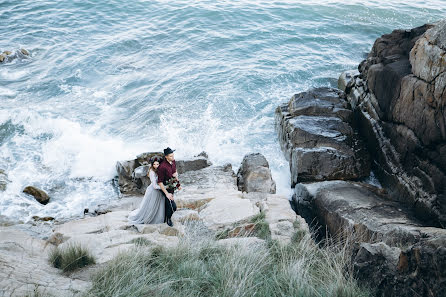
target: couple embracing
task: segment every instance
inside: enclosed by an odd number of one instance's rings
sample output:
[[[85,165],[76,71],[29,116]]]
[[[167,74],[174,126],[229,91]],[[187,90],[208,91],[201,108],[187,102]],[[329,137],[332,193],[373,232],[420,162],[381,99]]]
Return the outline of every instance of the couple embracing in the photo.
[[[154,156],[151,160],[151,164],[148,173],[151,183],[147,188],[143,199],[138,209],[136,209],[129,214],[128,221],[133,224],[154,224],[166,222],[169,226],[173,226],[171,219],[173,212],[177,209],[173,194],[176,189],[181,189],[178,179],[178,174],[176,169],[176,165],[174,157],[174,151],[168,146],[164,151],[164,160]]]

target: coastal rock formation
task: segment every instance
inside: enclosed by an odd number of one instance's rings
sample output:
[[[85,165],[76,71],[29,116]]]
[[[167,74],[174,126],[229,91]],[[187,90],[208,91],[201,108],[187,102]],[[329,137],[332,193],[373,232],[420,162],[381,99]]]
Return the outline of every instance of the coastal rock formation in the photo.
[[[276,190],[276,185],[272,177],[268,162],[263,155],[258,153],[250,154],[244,156],[242,163],[237,173],[237,182],[238,190],[246,192],[262,192],[275,194]]]
[[[445,109],[446,95],[446,20],[433,24],[429,24],[409,30],[396,30],[377,39],[368,57],[359,65],[359,72],[348,78],[344,74],[339,81],[339,87],[345,89],[348,100],[354,109],[360,128],[360,133],[366,141],[370,152],[375,152],[375,171],[380,181],[389,192],[390,199],[402,202],[415,210],[418,217],[431,224],[446,227],[446,113]]]
[[[28,186],[24,188],[23,192],[31,195],[40,203],[45,205],[49,202],[50,198],[47,193],[42,190],[32,186]]]
[[[141,195],[133,195],[125,194],[117,201],[121,204],[104,209],[104,214],[65,222],[55,222],[51,227],[50,234],[46,234],[47,242],[25,233],[14,226],[0,226],[0,296],[22,296],[34,289],[34,284],[38,285],[41,291],[60,296],[73,296],[80,291],[84,291],[90,283],[92,274],[120,253],[142,244],[151,247],[171,247],[186,239],[201,240],[215,239],[220,231],[228,229],[235,229],[239,226],[254,225],[250,220],[264,212],[264,223],[272,238],[282,242],[290,242],[295,233],[309,235],[308,226],[303,219],[291,210],[288,199],[283,196],[259,192],[243,193],[237,190],[236,177],[230,166],[211,166],[198,170],[186,171],[179,176],[184,189],[175,193],[178,209],[171,218],[175,225],[170,228],[167,224],[133,225],[128,223],[127,218],[130,211],[138,207],[142,199]],[[48,263],[47,249],[54,245],[63,248],[71,244],[81,244],[95,256],[97,264],[77,271],[69,275],[62,275],[58,269],[51,267]],[[239,232],[237,237],[218,240],[219,245],[228,246],[239,244],[243,246],[249,245],[266,244],[264,240],[258,238],[253,234]],[[136,160],[131,160],[129,166],[121,166],[124,171],[140,163]],[[128,170],[127,174],[131,176],[132,172]]]
[[[293,199],[300,214],[308,221],[326,227],[330,234],[336,238],[348,238],[359,244],[359,248],[353,254],[354,273],[359,281],[376,289],[377,296],[412,296],[412,292],[416,292],[421,296],[440,296],[446,287],[446,281],[444,269],[446,265],[446,229],[425,226],[421,220],[417,220],[411,210],[404,207],[398,202],[390,201],[380,189],[362,183],[341,181],[327,181],[323,182],[299,184],[295,188]]]
[[[119,161],[116,164],[116,168],[118,175],[118,184],[120,192],[124,194],[144,194],[147,187],[150,183],[150,179],[147,175],[148,170],[150,167],[150,161],[152,157],[156,157],[163,158],[163,154],[159,152],[148,152],[138,155],[135,160]],[[195,157],[184,160],[176,160],[178,174],[182,174],[183,172],[198,170],[210,166],[211,162],[207,158],[207,154],[203,153]]]
[[[276,126],[281,146],[286,158],[290,162],[291,181],[292,187],[300,182],[331,180],[345,180],[358,179],[369,175],[370,169],[369,157],[355,131],[352,127],[352,112],[349,108],[347,101],[341,98],[342,93],[338,90],[322,87],[294,95],[287,104],[279,106],[276,110]]]
[[[368,57],[359,65],[358,70],[345,71],[339,78],[338,85],[341,91],[327,88],[320,88],[294,95],[288,103],[278,107],[276,111],[276,122],[280,144],[290,165],[292,184],[294,188],[293,207],[308,222],[320,227],[322,237],[326,230],[336,238],[348,238],[357,244],[352,260],[355,275],[359,281],[376,289],[377,296],[413,296],[415,292],[421,296],[442,296],[446,289],[445,269],[446,265],[446,194],[446,52],[446,20],[408,30],[396,30],[377,39]],[[383,188],[374,186],[360,181],[369,174],[371,168]]]

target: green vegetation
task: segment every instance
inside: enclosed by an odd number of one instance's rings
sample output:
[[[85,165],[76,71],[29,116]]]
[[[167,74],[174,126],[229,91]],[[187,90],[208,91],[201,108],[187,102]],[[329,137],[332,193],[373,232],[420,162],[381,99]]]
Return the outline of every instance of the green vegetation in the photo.
[[[372,296],[368,291],[358,286],[352,276],[350,265],[349,243],[327,243],[322,246],[314,243],[310,236],[300,234],[290,245],[284,245],[272,240],[267,240],[265,244],[225,246],[212,239],[200,240],[184,238],[179,245],[173,248],[150,248],[143,246],[136,247],[132,250],[120,254],[97,272],[92,281],[92,287],[84,295],[85,297],[164,296],[217,296],[222,297],[245,296],[267,297],[274,296],[342,296],[361,297]]]
[[[216,239],[223,239],[233,237],[252,237],[254,236],[265,240],[270,239],[270,233],[269,224],[265,221],[265,212],[260,212],[260,213],[252,217],[248,223],[237,226],[233,226],[230,228],[225,229],[216,234]]]
[[[138,246],[150,246],[151,244],[151,243],[147,238],[141,237],[137,237],[139,238],[135,238],[130,241],[130,243],[132,243]]]
[[[65,272],[69,272],[74,270],[80,268],[87,266],[91,264],[95,264],[95,259],[88,250],[80,245],[76,244],[68,244],[67,246],[62,248],[56,247],[51,250],[49,254],[49,262],[53,267],[61,269]]]

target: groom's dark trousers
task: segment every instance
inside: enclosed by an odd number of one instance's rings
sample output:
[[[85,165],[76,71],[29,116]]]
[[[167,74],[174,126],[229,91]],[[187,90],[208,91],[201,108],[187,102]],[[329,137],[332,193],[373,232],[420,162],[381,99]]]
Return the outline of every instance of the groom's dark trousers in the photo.
[[[174,200],[169,200],[165,194],[163,193],[165,201],[165,215],[164,222],[168,222],[166,221],[171,218],[173,214],[177,209],[177,208],[176,204]]]

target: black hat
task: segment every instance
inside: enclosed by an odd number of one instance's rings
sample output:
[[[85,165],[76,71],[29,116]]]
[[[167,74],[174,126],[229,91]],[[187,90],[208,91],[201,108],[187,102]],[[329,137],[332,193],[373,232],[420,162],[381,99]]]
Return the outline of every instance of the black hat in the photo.
[[[170,147],[166,147],[168,148],[164,149],[164,155],[166,156],[174,152],[176,150],[172,150]]]

